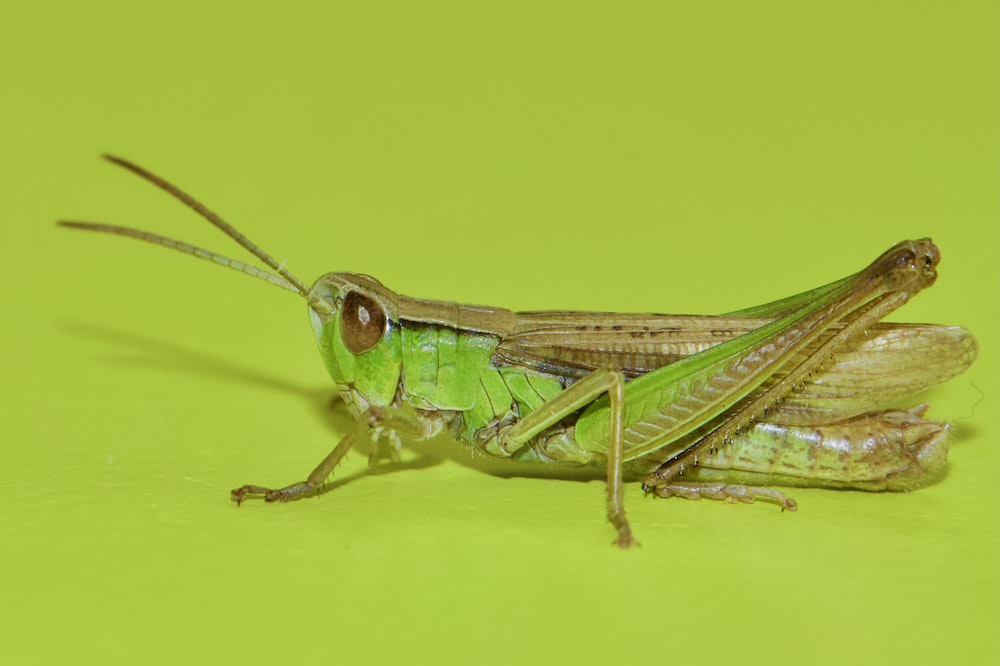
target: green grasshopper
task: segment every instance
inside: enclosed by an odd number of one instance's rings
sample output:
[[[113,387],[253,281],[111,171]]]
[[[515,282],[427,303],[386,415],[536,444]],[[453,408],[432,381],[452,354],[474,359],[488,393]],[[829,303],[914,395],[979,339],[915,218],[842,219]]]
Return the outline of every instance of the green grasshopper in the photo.
[[[720,316],[687,316],[559,311],[526,312],[413,298],[398,294],[367,274],[326,273],[309,287],[212,211],[167,181],[122,158],[104,156],[182,201],[258,258],[273,273],[173,239],[131,228],[88,222],[59,222],[64,226],[132,237],[210,260],[303,296],[322,357],[346,405],[361,427],[347,434],[304,481],[276,489],[246,484],[230,493],[237,504],[249,498],[286,502],[318,493],[346,453],[361,439],[370,439],[372,465],[386,442],[395,461],[403,438],[422,441],[446,430],[463,443],[497,457],[536,462],[604,465],[607,476],[607,514],[622,547],[634,542],[622,503],[623,471],[644,474],[643,489],[658,496],[749,502],[762,498],[794,511],[797,503],[769,485],[811,486],[873,490],[910,490],[932,481],[946,465],[948,424],[924,419],[925,404],[904,411],[888,407],[899,399],[962,373],[976,357],[977,343],[965,328],[915,324],[884,324],[879,321],[935,281],[939,252],[930,239],[900,242],[855,275],[782,300]]]

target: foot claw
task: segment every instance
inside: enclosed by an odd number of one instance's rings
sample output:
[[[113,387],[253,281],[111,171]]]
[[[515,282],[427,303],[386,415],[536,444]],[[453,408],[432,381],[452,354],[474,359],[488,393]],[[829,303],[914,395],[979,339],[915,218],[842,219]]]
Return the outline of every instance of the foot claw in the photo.
[[[281,492],[270,489],[252,485],[245,485],[231,491],[231,500],[235,501],[239,507],[243,501],[257,497],[262,497],[265,502],[273,502]]]

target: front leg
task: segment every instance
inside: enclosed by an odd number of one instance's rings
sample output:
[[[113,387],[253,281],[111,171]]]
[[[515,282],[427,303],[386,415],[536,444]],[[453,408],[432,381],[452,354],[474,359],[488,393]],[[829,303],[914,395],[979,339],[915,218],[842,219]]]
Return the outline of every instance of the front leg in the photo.
[[[255,485],[245,485],[231,491],[231,499],[241,504],[243,500],[253,498],[262,498],[269,503],[278,501],[287,502],[303,498],[318,491],[335,468],[354,444],[356,440],[356,433],[349,433],[343,437],[337,445],[310,474],[305,481],[294,483],[280,489],[272,489]]]
[[[294,501],[318,492],[340,462],[362,434],[356,430],[344,436],[338,444],[309,475],[306,480],[275,489],[249,484],[231,491],[231,498],[240,505],[244,499],[261,498],[268,503]],[[419,435],[422,430],[418,420],[411,413],[396,409],[373,407],[362,415],[363,431],[371,440],[370,466],[378,459],[380,438],[387,437],[390,441],[390,455],[395,462],[398,455],[396,443],[400,441],[400,435]]]

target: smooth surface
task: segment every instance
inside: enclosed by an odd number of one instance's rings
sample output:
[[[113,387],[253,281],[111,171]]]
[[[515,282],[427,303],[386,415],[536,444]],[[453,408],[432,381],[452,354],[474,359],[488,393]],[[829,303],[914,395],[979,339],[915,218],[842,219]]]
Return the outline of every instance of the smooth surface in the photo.
[[[578,3],[505,3],[489,11],[457,3],[311,3],[283,9],[239,3],[21,3],[0,21],[0,216],[3,380],[0,434],[0,663],[382,663],[511,662],[814,664],[996,664],[998,656],[998,409],[997,10],[993,3],[858,2],[840,3],[620,3],[583,11]],[[512,307],[721,313],[800,291],[855,272],[897,240],[931,235],[943,251],[939,282],[899,312],[898,319],[964,324],[977,333],[983,352],[971,372],[922,398],[956,424],[949,473],[940,484],[905,496],[797,490],[798,514],[781,514],[775,507],[644,499],[636,484],[627,488],[626,507],[642,547],[619,553],[604,517],[604,484],[494,465],[443,441],[409,450],[405,464],[367,471],[365,450],[352,454],[327,495],[290,506],[231,505],[227,492],[242,483],[280,484],[303,478],[348,427],[315,349],[303,303],[290,294],[164,250],[54,228],[59,217],[137,225],[244,258],[236,246],[155,189],[96,158],[104,150],[132,158],[203,199],[308,281],[331,269],[364,272],[409,295]]]

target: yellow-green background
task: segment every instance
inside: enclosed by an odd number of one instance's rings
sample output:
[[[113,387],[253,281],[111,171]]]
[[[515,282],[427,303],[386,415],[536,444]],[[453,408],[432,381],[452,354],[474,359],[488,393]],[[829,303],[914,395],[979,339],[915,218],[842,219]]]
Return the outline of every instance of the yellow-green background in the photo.
[[[997,10],[994,2],[386,3],[21,3],[5,6],[0,23],[0,177],[2,406],[0,410],[0,661],[7,663],[264,663],[279,659],[338,664],[538,661],[566,663],[993,663],[998,657],[998,409]],[[360,449],[337,472],[346,483],[320,498],[285,506],[231,505],[228,490],[245,482],[282,484],[303,477],[346,429],[347,416],[328,407],[333,390],[316,352],[301,299],[159,249],[55,229],[52,221],[68,217],[142,226],[243,257],[234,245],[159,192],[95,158],[104,150],[134,158],[199,195],[307,280],[334,269],[366,272],[411,295],[513,307],[718,313],[799,291],[855,271],[896,240],[931,235],[943,249],[940,280],[896,318],[968,325],[979,337],[982,355],[970,373],[929,395],[935,416],[956,420],[950,471],[943,483],[907,496],[796,490],[800,512],[782,515],[775,507],[645,500],[633,484],[625,497],[641,547],[625,553],[611,547],[601,481],[510,475],[444,440],[411,449],[406,466],[369,472]]]

